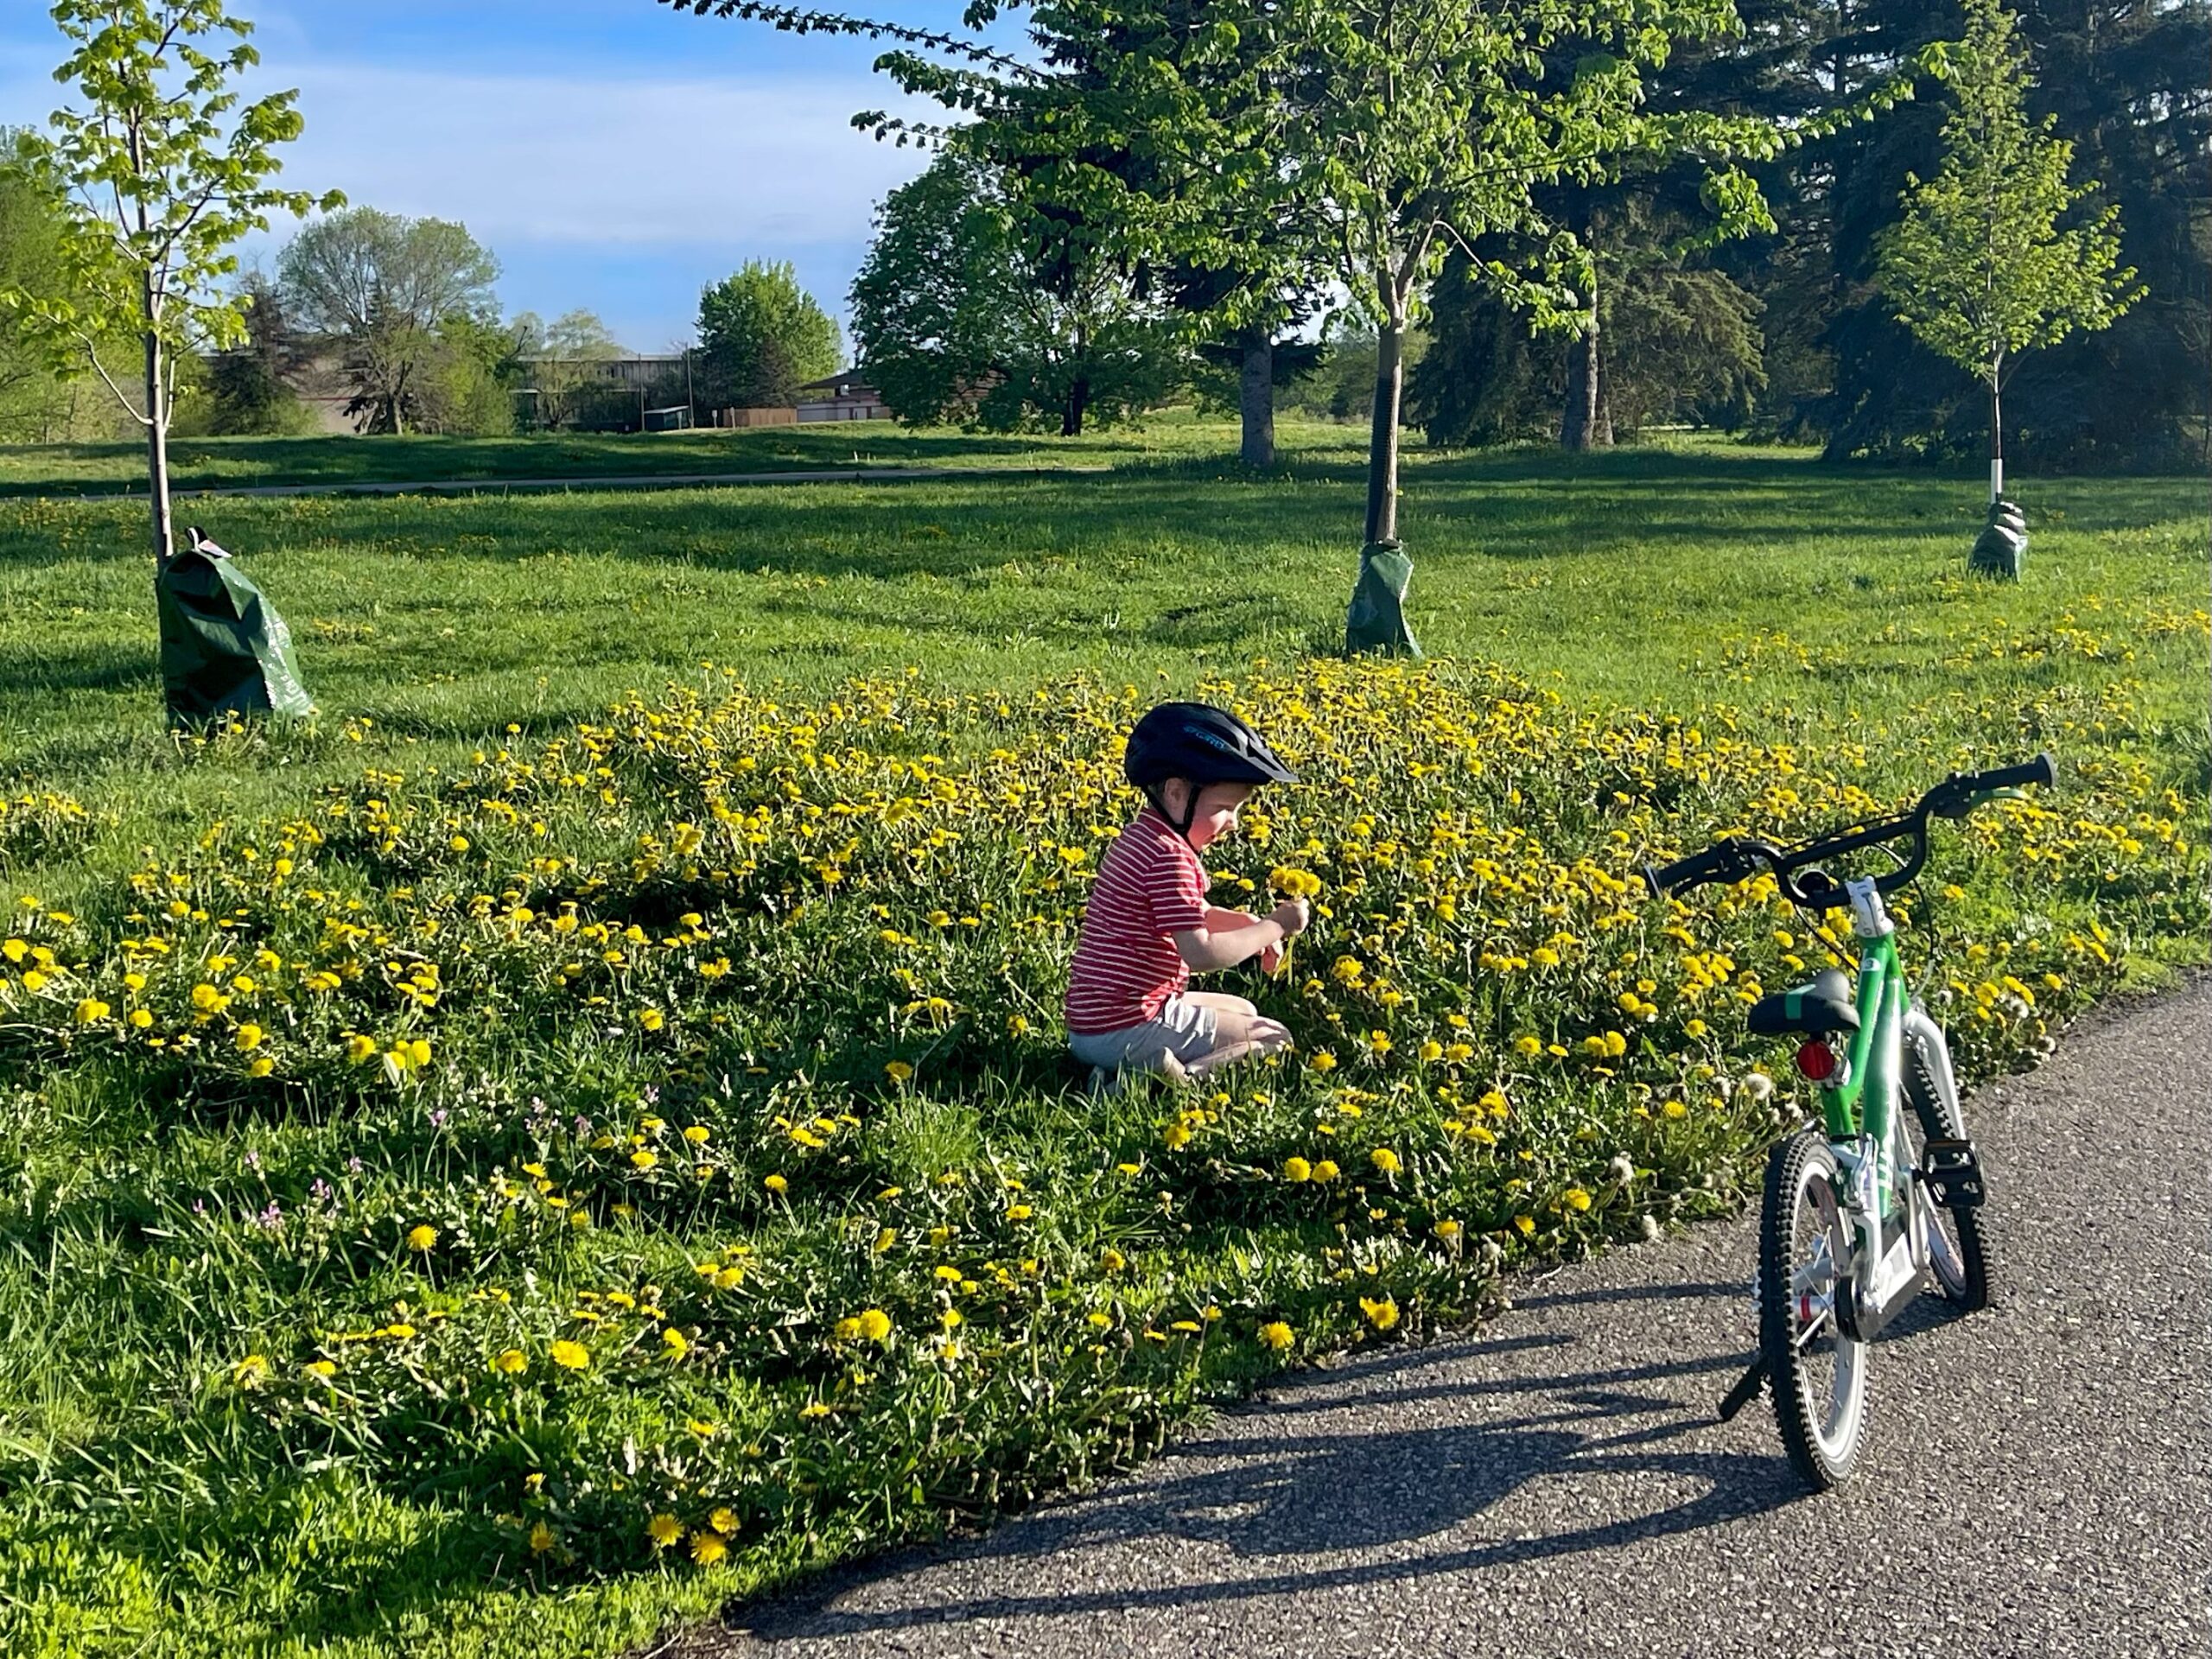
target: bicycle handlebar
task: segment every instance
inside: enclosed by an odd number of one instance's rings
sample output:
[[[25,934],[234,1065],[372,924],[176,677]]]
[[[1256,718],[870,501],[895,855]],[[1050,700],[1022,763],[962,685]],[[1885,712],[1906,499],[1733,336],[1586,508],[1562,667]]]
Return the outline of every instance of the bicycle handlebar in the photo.
[[[1926,862],[1929,818],[1962,819],[1999,791],[2027,785],[2050,786],[2056,781],[2054,760],[2047,751],[2024,763],[1971,773],[1954,773],[1930,789],[1913,808],[1897,817],[1786,849],[1757,838],[1732,837],[1667,865],[1645,867],[1646,882],[1656,897],[1678,896],[1712,881],[1735,883],[1765,870],[1772,873],[1783,894],[1801,908],[1824,911],[1842,908],[1849,902],[1846,887],[1815,864],[1840,855],[1910,837],[1912,851],[1898,868],[1876,877],[1877,890],[1887,894],[1916,879]],[[1801,883],[1796,874],[1802,869],[1809,879]]]

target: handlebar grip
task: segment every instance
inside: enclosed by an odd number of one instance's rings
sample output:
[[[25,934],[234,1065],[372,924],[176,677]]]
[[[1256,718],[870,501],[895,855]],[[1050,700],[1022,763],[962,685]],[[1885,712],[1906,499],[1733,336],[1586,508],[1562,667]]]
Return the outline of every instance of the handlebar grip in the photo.
[[[2046,750],[2026,762],[1974,774],[1969,780],[1979,791],[2031,785],[2050,786],[2056,782],[2054,758]]]
[[[1662,898],[1684,892],[1714,879],[1736,880],[1743,873],[1745,860],[1737,846],[1725,842],[1664,866],[1646,866],[1644,878],[1654,896]]]

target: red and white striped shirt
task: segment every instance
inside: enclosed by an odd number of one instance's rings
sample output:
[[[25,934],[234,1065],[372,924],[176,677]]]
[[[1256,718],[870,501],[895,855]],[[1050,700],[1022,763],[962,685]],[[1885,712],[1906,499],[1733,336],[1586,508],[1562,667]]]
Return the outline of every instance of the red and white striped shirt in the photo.
[[[1071,1033],[1102,1033],[1126,1029],[1154,1020],[1166,1000],[1185,989],[1191,976],[1171,935],[1205,927],[1208,879],[1198,855],[1155,810],[1148,807],[1114,841],[1093,884],[1071,965],[1065,1012]]]

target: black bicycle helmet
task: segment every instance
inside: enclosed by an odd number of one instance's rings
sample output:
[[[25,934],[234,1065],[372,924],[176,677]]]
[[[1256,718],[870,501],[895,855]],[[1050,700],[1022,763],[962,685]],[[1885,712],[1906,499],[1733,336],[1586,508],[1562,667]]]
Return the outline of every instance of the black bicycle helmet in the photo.
[[[1154,707],[1139,720],[1128,740],[1123,769],[1129,782],[1142,790],[1164,817],[1169,817],[1158,792],[1160,786],[1170,779],[1185,779],[1195,789],[1220,783],[1295,783],[1298,774],[1274,754],[1263,738],[1232,713],[1209,704],[1173,702]],[[1195,793],[1177,830],[1186,835],[1196,804]]]

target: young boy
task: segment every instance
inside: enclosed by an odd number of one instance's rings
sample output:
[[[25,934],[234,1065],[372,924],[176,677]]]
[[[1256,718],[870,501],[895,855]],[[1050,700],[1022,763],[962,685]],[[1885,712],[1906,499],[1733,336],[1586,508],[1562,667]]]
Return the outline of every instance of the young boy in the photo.
[[[1257,956],[1270,973],[1281,963],[1283,942],[1307,926],[1310,913],[1302,899],[1287,899],[1266,918],[1210,906],[1199,851],[1236,825],[1237,810],[1261,784],[1296,782],[1296,775],[1249,726],[1225,709],[1179,702],[1154,707],[1140,720],[1127,743],[1124,772],[1151,803],[1109,849],[1093,886],[1073,959],[1065,1008],[1072,1053],[1093,1067],[1094,1088],[1109,1088],[1125,1073],[1151,1071],[1179,1078],[1290,1046],[1289,1032],[1240,996],[1188,990],[1191,973],[1227,968]]]

